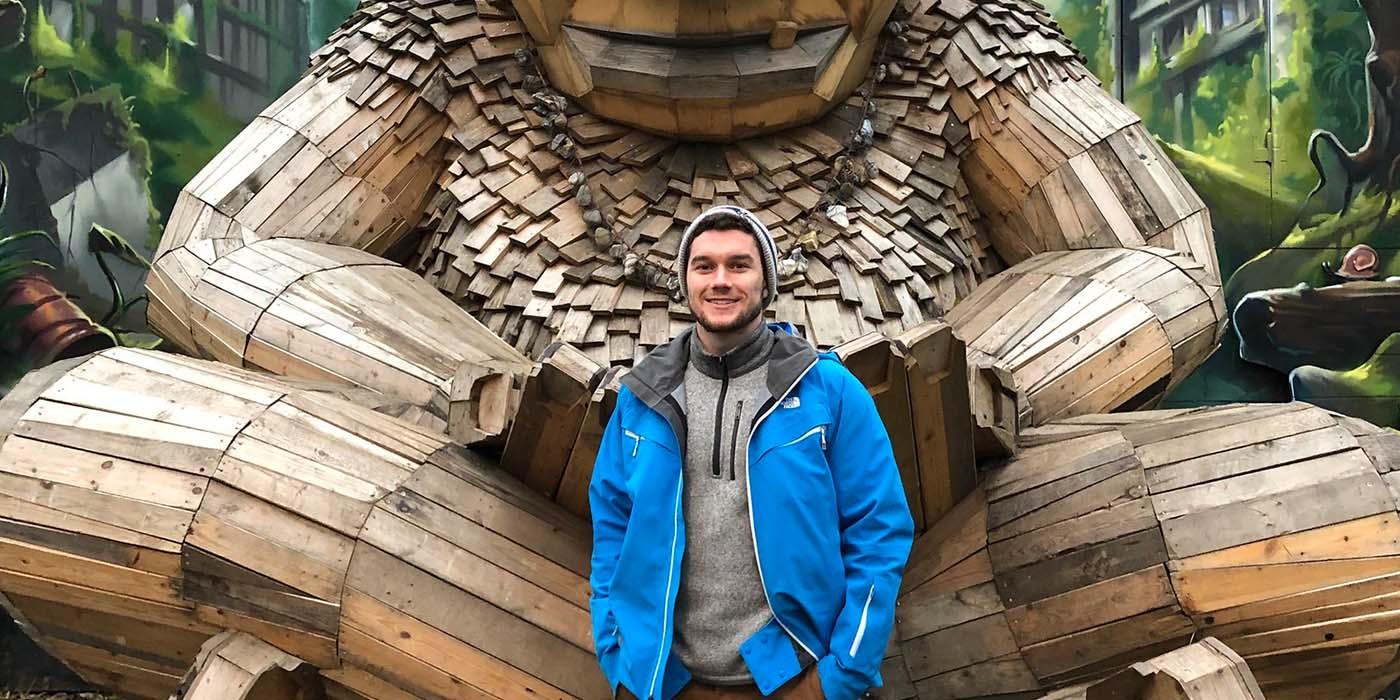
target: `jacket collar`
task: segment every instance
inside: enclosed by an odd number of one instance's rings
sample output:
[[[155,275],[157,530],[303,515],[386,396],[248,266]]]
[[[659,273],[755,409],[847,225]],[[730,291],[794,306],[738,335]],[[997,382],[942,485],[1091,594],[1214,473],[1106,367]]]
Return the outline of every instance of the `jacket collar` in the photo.
[[[654,410],[682,385],[686,366],[690,358],[690,343],[695,328],[691,325],[666,344],[655,349],[621,380],[640,400]],[[774,343],[767,360],[767,375],[765,384],[771,396],[775,398],[787,393],[812,363],[817,360],[817,352],[810,343],[795,334],[792,325],[785,323],[769,323],[766,328],[773,331]]]

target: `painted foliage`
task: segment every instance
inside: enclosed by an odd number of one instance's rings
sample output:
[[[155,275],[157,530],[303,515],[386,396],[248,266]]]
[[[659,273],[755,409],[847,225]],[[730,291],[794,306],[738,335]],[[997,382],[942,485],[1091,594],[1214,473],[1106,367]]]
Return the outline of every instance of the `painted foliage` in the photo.
[[[1393,192],[1400,183],[1400,132],[1386,131],[1395,119],[1396,96],[1389,93],[1400,54],[1400,28],[1392,4],[1367,0],[1115,0],[1050,0],[1050,9],[1086,56],[1097,75],[1140,115],[1211,209],[1233,323],[1220,352],[1168,399],[1175,404],[1298,398],[1387,425],[1400,426],[1400,337],[1400,280],[1386,280],[1400,274],[1400,229]]]
[[[311,54],[354,8],[355,0],[284,2],[277,0],[0,0],[0,162],[5,168],[4,207],[0,211],[0,270],[24,268],[25,283],[7,287],[1,302],[18,311],[42,305],[41,314],[0,313],[0,392],[28,367],[88,349],[93,342],[42,329],[79,325],[112,343],[152,345],[159,341],[147,333],[142,283],[160,231],[181,188],[255,115],[299,78]]]

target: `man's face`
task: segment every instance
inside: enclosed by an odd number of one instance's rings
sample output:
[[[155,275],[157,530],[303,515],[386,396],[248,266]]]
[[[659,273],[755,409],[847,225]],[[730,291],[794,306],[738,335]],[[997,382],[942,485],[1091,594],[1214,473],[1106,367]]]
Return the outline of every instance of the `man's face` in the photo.
[[[757,241],[752,234],[739,230],[713,230],[697,235],[692,242],[686,277],[689,305],[700,326],[711,333],[728,333],[745,329],[761,315],[764,286],[764,277]]]

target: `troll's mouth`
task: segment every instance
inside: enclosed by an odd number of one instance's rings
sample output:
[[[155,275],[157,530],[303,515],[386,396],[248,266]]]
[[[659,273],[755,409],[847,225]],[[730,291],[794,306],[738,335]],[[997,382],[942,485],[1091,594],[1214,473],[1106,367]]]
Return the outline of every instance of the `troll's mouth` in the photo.
[[[770,46],[767,35],[725,36],[722,41],[709,37],[685,37],[619,32],[566,23],[562,33],[589,74],[594,89],[668,99],[743,99],[810,93],[825,68],[830,64],[849,29],[846,25],[807,28],[799,33],[791,47],[775,49]]]

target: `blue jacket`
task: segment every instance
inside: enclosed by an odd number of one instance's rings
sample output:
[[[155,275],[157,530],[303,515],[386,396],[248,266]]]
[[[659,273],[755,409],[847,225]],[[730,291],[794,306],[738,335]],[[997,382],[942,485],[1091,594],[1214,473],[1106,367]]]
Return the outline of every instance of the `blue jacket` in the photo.
[[[879,670],[894,622],[895,602],[912,541],[913,523],[886,430],[866,389],[832,354],[819,355],[805,340],[781,331],[766,369],[769,395],[757,415],[748,448],[747,484],[752,529],[761,579],[774,620],[738,646],[756,685],[766,696],[803,670],[796,647],[816,659],[823,691],[829,700],[851,700],[882,683]],[[685,332],[652,353],[623,379],[616,406],[603,435],[590,486],[593,532],[590,605],[596,654],[614,695],[621,684],[641,699],[671,700],[691,678],[672,648],[674,611],[686,538],[682,512],[682,465],[686,438],[683,381],[690,332]]]

